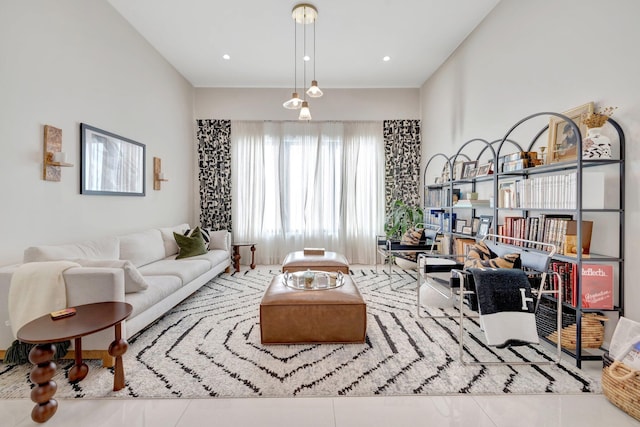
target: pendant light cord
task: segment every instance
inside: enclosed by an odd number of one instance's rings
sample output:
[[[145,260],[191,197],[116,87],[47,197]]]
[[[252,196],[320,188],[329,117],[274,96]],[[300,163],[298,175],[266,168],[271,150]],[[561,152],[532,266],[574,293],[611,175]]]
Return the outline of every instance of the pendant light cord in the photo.
[[[303,20],[302,18],[303,25],[303,63],[304,61],[303,70],[303,86],[304,98],[303,98],[306,102],[306,91],[304,90],[306,83],[306,62],[308,61],[304,60],[306,56],[306,6],[304,6],[303,11]]]
[[[295,19],[293,20],[294,24],[294,93],[297,93],[297,40],[297,24]]]

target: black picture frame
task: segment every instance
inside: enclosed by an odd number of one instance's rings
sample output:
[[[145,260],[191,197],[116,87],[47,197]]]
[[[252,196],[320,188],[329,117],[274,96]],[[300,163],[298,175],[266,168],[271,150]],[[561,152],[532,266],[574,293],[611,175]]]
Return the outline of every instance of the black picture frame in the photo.
[[[477,164],[479,162],[475,161],[467,161],[469,162],[464,162],[463,167],[462,175],[462,179],[472,178],[475,177]]]
[[[471,222],[472,224],[472,232],[473,234],[477,233],[479,226],[480,222],[480,218],[476,217],[473,217]]]
[[[488,215],[484,215],[479,217],[479,221],[478,228],[476,235],[477,238],[480,239],[486,236],[490,231],[493,217]]]
[[[86,124],[80,123],[80,152],[81,156],[80,179],[80,194],[91,195],[134,196],[146,196],[146,145],[121,136]]]

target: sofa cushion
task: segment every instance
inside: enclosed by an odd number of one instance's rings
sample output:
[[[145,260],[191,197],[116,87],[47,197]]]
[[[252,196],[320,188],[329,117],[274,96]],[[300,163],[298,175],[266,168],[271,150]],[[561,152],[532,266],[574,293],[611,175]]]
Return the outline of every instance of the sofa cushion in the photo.
[[[179,247],[179,252],[176,259],[181,259],[204,254],[207,252],[206,244],[199,227],[197,227],[190,231],[188,236],[175,233],[174,234],[175,239]]]
[[[24,252],[24,262],[36,262],[77,259],[120,259],[120,251],[118,238],[113,236],[98,239],[85,241],[73,244],[35,246],[27,248]]]
[[[139,267],[165,258],[165,246],[159,229],[151,229],[141,232],[129,234],[119,237],[120,243],[120,255],[119,259],[128,260],[132,262],[137,267]]]
[[[164,244],[165,250],[165,257],[169,257],[178,253],[179,249],[173,234],[175,232],[180,234],[184,234],[184,232],[190,228],[189,224],[184,223],[171,227],[164,227],[159,229],[161,233]]]
[[[210,263],[211,269],[226,261],[230,261],[230,256],[228,251],[218,250],[211,250],[207,252],[207,253],[189,258],[191,260],[205,260]]]
[[[230,251],[228,239],[229,232],[226,230],[208,230],[209,234],[209,249],[211,250],[222,249],[220,250]]]
[[[148,289],[148,284],[142,275],[133,264],[130,260],[107,260],[85,259],[76,259],[74,261],[84,267],[99,267],[122,268],[124,271],[125,289],[125,293],[129,293],[142,291]]]
[[[160,301],[173,293],[183,286],[180,277],[168,275],[170,276],[149,276],[145,277],[150,287],[144,292],[125,294],[125,301],[129,303],[134,307],[130,318],[134,318],[139,314],[154,306]]]
[[[182,284],[186,284],[211,269],[210,262],[206,260],[186,259],[177,260],[175,259],[164,259],[138,268],[140,273],[145,276],[154,276],[171,275],[179,277],[182,281]]]

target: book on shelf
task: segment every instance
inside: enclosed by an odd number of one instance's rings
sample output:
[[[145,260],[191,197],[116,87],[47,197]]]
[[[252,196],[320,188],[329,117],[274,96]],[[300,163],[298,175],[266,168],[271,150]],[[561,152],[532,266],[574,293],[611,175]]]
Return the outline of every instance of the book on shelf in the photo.
[[[556,253],[571,256],[576,256],[576,247],[577,221],[569,214],[541,214],[537,217],[507,216],[503,218],[503,223],[498,229],[499,234],[504,237],[500,240],[505,243],[542,250],[550,250],[543,246],[542,243],[556,245]],[[593,226],[593,221],[582,221],[582,246],[583,254],[588,255],[590,250],[590,245]],[[508,238],[514,238],[532,241],[533,242],[519,242]]]
[[[456,237],[454,241],[455,245],[455,255],[468,255],[470,249],[476,244],[476,240],[472,238],[464,238]]]
[[[499,184],[499,193],[500,207],[507,208],[559,209],[575,209],[576,205],[576,172],[571,172],[566,174],[531,177],[527,179],[512,181],[506,181]]]
[[[582,307],[594,309],[613,309],[613,266],[605,264],[586,264],[582,263],[582,281],[581,285],[582,289]]]
[[[563,224],[558,224],[562,221],[572,220],[573,216],[569,214],[539,214],[539,225],[536,238],[535,239],[536,241],[555,245],[557,253],[563,253],[559,251],[559,243],[564,241],[564,237],[562,234]],[[546,249],[541,244],[535,249]]]
[[[582,263],[581,290],[581,298],[582,308],[597,309],[613,309],[613,266],[606,264],[588,264]],[[562,302],[570,305],[576,307],[578,303],[577,282],[577,264],[571,262],[557,261],[552,261],[549,268],[556,274],[552,275],[550,280],[555,290],[562,284]]]
[[[489,207],[490,205],[490,201],[488,200],[480,200],[460,199],[453,205],[456,207],[471,207],[469,208],[478,207]]]

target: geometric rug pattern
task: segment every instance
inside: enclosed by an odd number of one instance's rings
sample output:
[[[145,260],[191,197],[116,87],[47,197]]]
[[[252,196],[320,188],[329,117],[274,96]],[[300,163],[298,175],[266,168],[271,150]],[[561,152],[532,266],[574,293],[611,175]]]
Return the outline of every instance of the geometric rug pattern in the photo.
[[[458,359],[458,325],[456,319],[421,319],[416,314],[415,271],[393,270],[391,290],[388,269],[359,268],[351,270],[353,277],[367,304],[367,338],[364,344],[260,345],[259,304],[265,289],[277,271],[265,267],[216,277],[131,340],[124,358],[126,387],[113,393],[113,369],[102,368],[99,361],[88,361],[89,373],[83,381],[73,385],[66,379],[73,361],[59,361],[55,380],[58,386],[56,398],[179,398],[414,395],[485,394],[600,393],[600,384],[569,363],[549,366],[515,365],[462,365]],[[469,336],[465,341],[466,360],[509,361],[553,360],[552,352],[539,345],[499,349],[483,344],[483,333],[474,321],[464,321]],[[29,365],[0,365],[0,398],[28,398],[30,392]],[[291,319],[303,323],[306,319]]]

